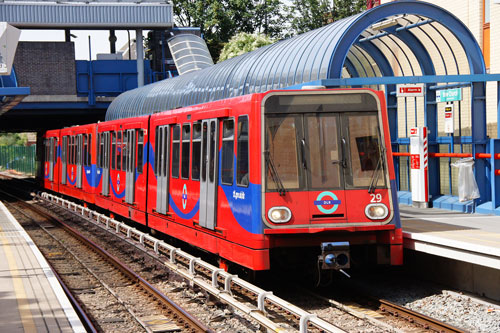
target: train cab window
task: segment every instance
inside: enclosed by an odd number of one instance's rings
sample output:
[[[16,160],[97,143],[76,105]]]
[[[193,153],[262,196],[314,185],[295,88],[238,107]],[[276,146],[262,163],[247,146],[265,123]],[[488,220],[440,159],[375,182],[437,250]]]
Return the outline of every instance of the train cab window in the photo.
[[[173,127],[172,148],[172,177],[174,178],[178,178],[179,176],[179,168],[180,160],[179,162],[180,154],[180,125],[176,125]]]
[[[349,130],[349,159],[351,166],[349,173],[346,177],[346,185],[352,187],[369,187],[376,171],[381,173],[377,178],[377,184],[373,185],[384,188],[385,184],[384,166],[380,149],[380,136],[377,115],[373,113],[368,115],[364,114],[353,114],[346,117],[347,121],[347,126]]]
[[[248,123],[248,116],[241,116],[238,118],[237,137],[237,169],[236,173],[237,181],[237,185],[240,186],[247,187],[249,184],[249,146]]]
[[[112,163],[111,167],[114,171],[116,168],[116,145],[117,147],[116,140],[116,132],[112,132],[112,159],[111,163]]]
[[[232,185],[233,183],[233,178],[234,144],[234,119],[228,119],[223,121],[223,128],[222,149],[221,184]]]
[[[144,131],[141,129],[137,131],[137,170],[138,174],[142,174],[143,170],[143,163],[144,165],[143,159],[144,139]]]
[[[121,170],[122,168],[122,132],[120,131],[117,132],[116,154],[116,170]]]
[[[267,178],[266,185],[268,190],[277,190],[280,183],[276,181],[278,178],[285,189],[295,189],[299,188],[300,182],[297,139],[299,135],[300,116],[296,114],[289,114],[284,116],[278,115],[268,115],[266,121],[266,150]]]
[[[308,153],[307,160],[307,165],[309,172],[307,173],[309,188],[314,189],[328,189],[341,187],[341,173],[342,157],[339,151],[338,136],[338,115],[331,113],[314,113],[305,116],[305,126],[306,132],[305,136],[307,145],[305,152]]]
[[[182,154],[181,173],[181,177],[184,179],[189,179],[189,168],[190,148],[190,141],[191,137],[190,136],[191,128],[190,124],[185,124],[182,128]]]
[[[202,124],[198,123],[193,124],[192,145],[192,167],[191,176],[192,180],[200,180],[200,169],[201,147],[201,125]]]

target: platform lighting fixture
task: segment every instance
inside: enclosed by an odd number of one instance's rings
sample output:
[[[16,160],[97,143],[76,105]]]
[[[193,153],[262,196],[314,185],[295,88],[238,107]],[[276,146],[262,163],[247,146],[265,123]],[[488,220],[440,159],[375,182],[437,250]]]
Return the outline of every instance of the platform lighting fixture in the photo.
[[[395,18],[388,19],[378,22],[374,24],[370,27],[373,30],[377,30],[377,31],[381,30],[394,26],[398,24],[398,18],[400,17],[393,17]]]

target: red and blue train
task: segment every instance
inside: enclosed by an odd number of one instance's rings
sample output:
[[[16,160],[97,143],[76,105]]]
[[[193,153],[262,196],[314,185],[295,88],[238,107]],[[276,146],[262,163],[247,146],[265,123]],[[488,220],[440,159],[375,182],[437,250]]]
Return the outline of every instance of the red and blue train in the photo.
[[[86,202],[217,255],[223,263],[228,261],[256,271],[270,269],[274,264],[292,265],[308,253],[324,268],[347,268],[359,258],[371,257],[381,264],[402,265],[402,232],[397,203],[395,180],[387,115],[383,92],[366,89],[316,89],[312,90],[278,90],[248,95],[137,117],[47,131],[45,135],[45,188]]]

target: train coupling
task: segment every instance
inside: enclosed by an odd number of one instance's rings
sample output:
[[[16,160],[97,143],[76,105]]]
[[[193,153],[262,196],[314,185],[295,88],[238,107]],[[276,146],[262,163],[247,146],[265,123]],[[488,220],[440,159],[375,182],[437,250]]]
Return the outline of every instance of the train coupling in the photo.
[[[318,258],[318,262],[321,268],[326,270],[331,269],[337,270],[341,272],[349,277],[349,275],[342,269],[346,269],[350,268],[350,246],[349,242],[325,242],[321,244],[321,254]]]

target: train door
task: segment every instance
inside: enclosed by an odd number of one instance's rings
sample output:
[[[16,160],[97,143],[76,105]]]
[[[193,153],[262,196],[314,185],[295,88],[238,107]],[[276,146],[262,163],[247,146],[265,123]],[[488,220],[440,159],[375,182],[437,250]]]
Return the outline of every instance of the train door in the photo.
[[[82,176],[83,148],[83,136],[84,135],[81,134],[77,135],[77,168],[76,183],[76,187],[81,189],[82,185]]]
[[[169,171],[169,163],[170,129],[169,124],[164,126],[158,126],[156,129],[155,154],[155,169],[157,181],[157,188],[156,211],[162,214],[166,214],[168,207],[168,189],[169,181],[168,183]]]
[[[209,119],[202,122],[202,140],[200,190],[200,201],[199,220],[200,226],[213,230],[216,225],[217,199],[218,171],[218,156],[219,149],[218,145],[219,131],[219,119]]]
[[[125,131],[124,135],[124,139],[125,147],[127,147],[126,151],[124,151],[124,167],[126,174],[126,185],[125,202],[130,204],[134,204],[135,182],[135,178],[136,144],[136,129],[130,129]]]
[[[102,189],[101,191],[102,195],[107,196],[109,195],[109,182],[110,176],[109,172],[110,168],[110,131],[106,132],[103,132],[101,135],[103,153],[102,154],[103,158],[102,162]]]
[[[68,142],[68,138],[67,136],[63,136],[62,140],[61,167],[61,184],[66,184],[67,170],[67,152],[68,154],[67,148]]]

